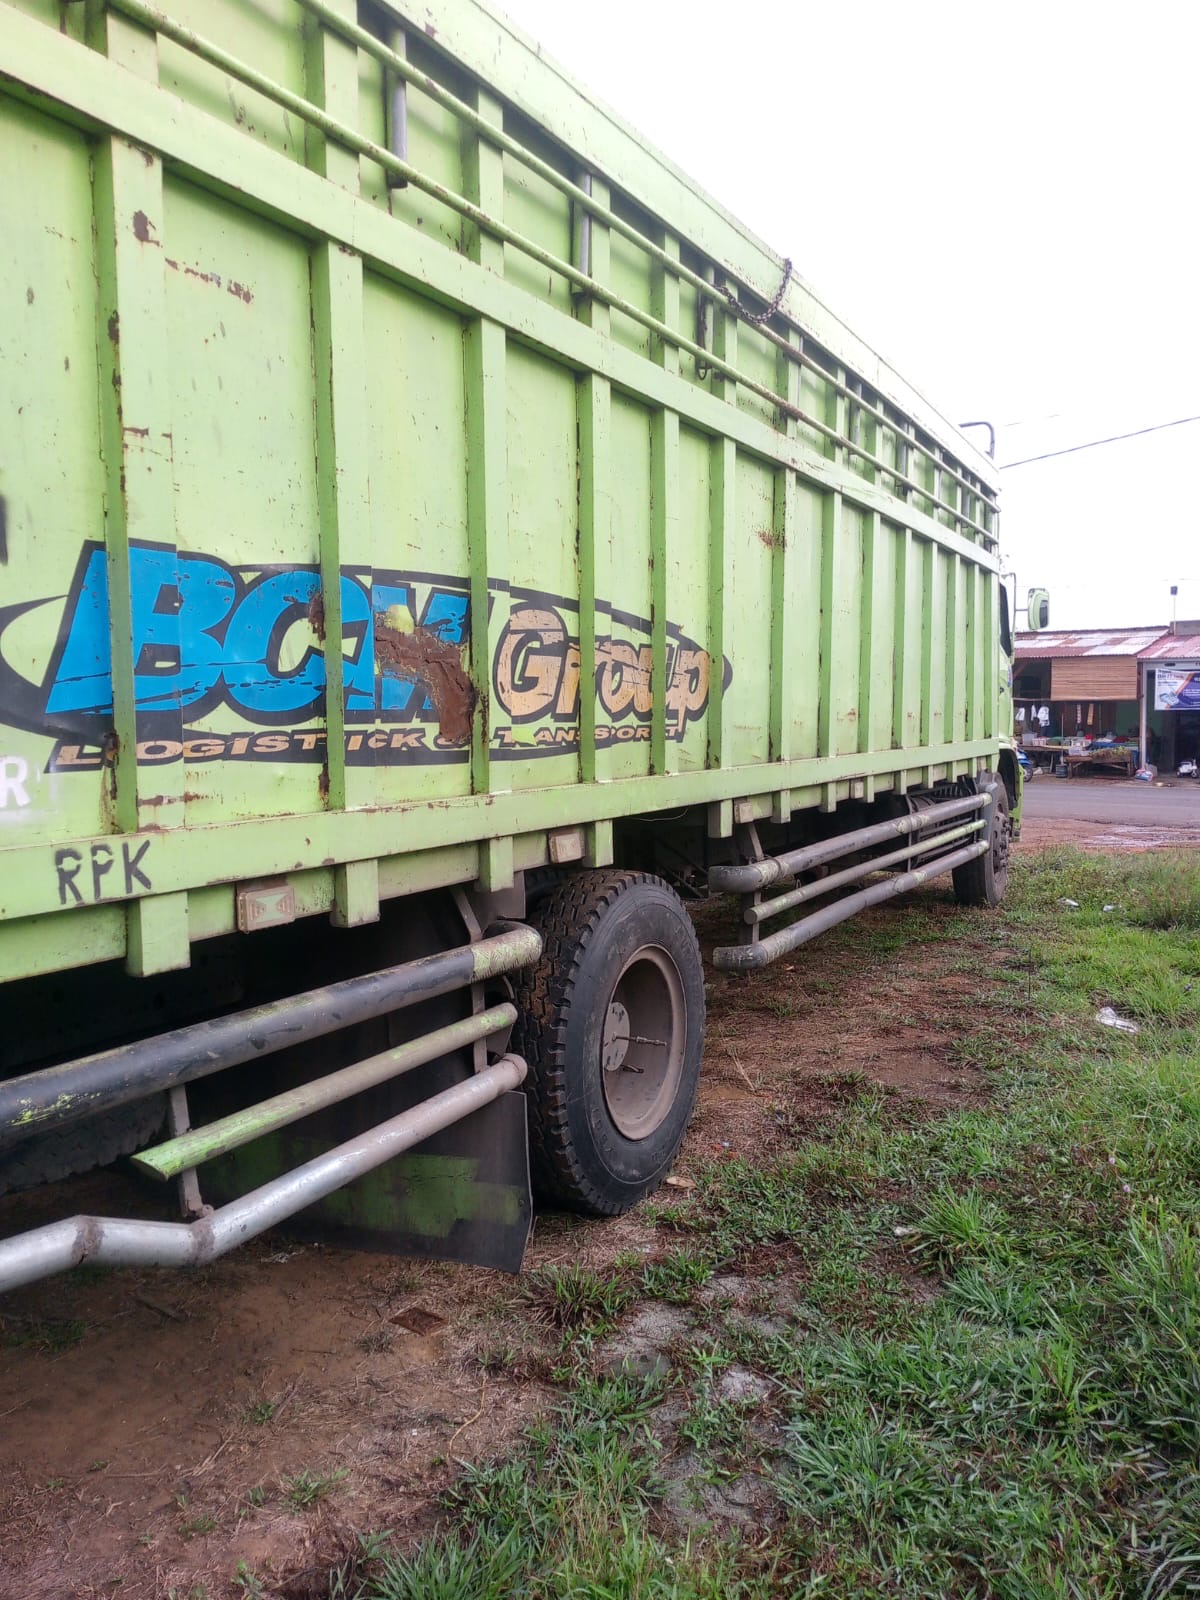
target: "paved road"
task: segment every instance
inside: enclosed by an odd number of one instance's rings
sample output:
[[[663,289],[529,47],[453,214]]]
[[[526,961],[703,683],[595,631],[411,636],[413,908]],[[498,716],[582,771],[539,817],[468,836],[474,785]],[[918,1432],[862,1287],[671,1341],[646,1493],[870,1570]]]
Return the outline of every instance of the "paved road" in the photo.
[[[1024,815],[1028,818],[1058,818],[1099,823],[1129,824],[1147,827],[1200,828],[1200,780],[1174,780],[1173,787],[1159,787],[1134,780],[1114,779],[1062,779],[1043,774],[1025,785]]]
[[[1066,844],[1104,851],[1169,848],[1200,849],[1200,780],[1168,780],[1164,787],[1120,779],[1060,779],[1044,774],[1026,784],[1021,847],[1036,850]]]

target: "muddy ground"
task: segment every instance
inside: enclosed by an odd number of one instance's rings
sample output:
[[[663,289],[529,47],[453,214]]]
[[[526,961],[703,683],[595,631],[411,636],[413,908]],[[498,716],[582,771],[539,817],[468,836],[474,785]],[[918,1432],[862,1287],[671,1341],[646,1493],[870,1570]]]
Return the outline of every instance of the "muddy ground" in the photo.
[[[501,1454],[555,1394],[547,1378],[555,1336],[531,1313],[526,1278],[299,1245],[269,1236],[196,1275],[156,1272],[78,1273],[8,1296],[0,1306],[0,1597],[11,1600],[122,1596],[122,1600],[210,1599],[249,1592],[235,1581],[239,1562],[266,1582],[262,1593],[304,1598],[319,1595],[330,1563],[364,1531],[387,1528],[404,1540],[431,1529],[459,1463]],[[984,1087],[952,1048],[977,1019],[977,978],[963,973],[963,941],[949,936],[959,915],[948,883],[909,898],[927,917],[931,941],[895,951],[886,937],[889,908],[881,908],[762,975],[736,979],[709,972],[709,1027],[700,1101],[673,1183],[685,1185],[698,1164],[729,1155],[767,1152],[837,1113],[836,1073],[861,1072],[929,1111],[977,1102]],[[637,1212],[614,1223],[547,1215],[538,1218],[526,1267],[582,1262],[599,1267],[630,1251],[652,1260],[677,1242]],[[38,1214],[22,1199],[0,1202],[0,1231],[74,1211],[113,1212],[147,1203],[131,1180],[105,1172],[41,1196]],[[698,918],[706,949],[732,932],[729,908],[713,906]],[[1027,844],[1046,842],[1030,827]]]

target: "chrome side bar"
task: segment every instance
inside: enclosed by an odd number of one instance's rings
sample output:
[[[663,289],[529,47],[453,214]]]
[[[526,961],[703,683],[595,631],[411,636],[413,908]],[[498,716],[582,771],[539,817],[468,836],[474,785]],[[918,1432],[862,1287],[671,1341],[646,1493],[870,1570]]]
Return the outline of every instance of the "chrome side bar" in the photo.
[[[976,820],[941,832],[928,839],[922,839],[880,856],[873,856],[840,871],[804,884],[773,898],[747,907],[743,918],[748,924],[755,925],[804,903],[821,898],[833,891],[869,876],[875,872],[941,849],[958,840],[979,832],[985,825],[984,820]]]
[[[977,812],[986,812],[992,803],[991,794],[985,792],[936,803],[911,813],[755,862],[715,866],[708,870],[709,891],[748,893],[762,890],[777,882],[859,850],[890,842]],[[917,840],[911,853],[919,854],[925,845]]]
[[[266,1184],[194,1223],[176,1223],[79,1215],[0,1241],[0,1293],[81,1265],[188,1267],[205,1265],[484,1106],[522,1083],[528,1071],[524,1059],[511,1053],[469,1079]]]
[[[756,942],[716,948],[713,953],[713,964],[719,970],[734,971],[757,970],[866,908],[918,887],[930,879],[985,854],[992,846],[987,839],[939,857],[932,863],[886,879],[837,901]]]

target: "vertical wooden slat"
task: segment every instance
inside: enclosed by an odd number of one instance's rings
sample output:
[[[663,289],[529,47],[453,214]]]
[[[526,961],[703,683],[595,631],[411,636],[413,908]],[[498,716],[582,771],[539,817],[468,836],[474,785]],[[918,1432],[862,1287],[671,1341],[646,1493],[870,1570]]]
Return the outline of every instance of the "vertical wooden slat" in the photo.
[[[652,706],[650,772],[657,774],[668,771],[666,731],[667,659],[667,630],[671,563],[678,560],[679,482],[679,413],[666,407],[656,407],[651,414],[651,540]],[[678,328],[680,316],[679,280],[666,266],[655,265],[651,306],[653,314],[670,328]],[[679,349],[664,339],[654,339],[654,359],[667,373],[679,373]],[[663,238],[663,247],[673,259],[679,259],[679,241],[668,235]]]
[[[467,491],[470,605],[470,665],[477,698],[472,737],[472,785],[474,792],[495,792],[498,773],[493,767],[490,748],[495,720],[489,670],[509,611],[507,588],[507,454],[506,335],[502,326],[482,316],[468,321],[464,340],[468,467]],[[479,133],[464,131],[464,186],[468,197],[497,220],[503,214],[503,154]],[[504,245],[471,223],[464,223],[464,252],[479,264],[501,274],[504,267]],[[511,859],[497,850],[485,865],[484,877],[490,887],[500,887],[511,873]],[[475,106],[481,115],[500,126],[503,108],[492,96],[479,89]],[[491,590],[496,590],[496,606],[491,605]]]
[[[312,247],[311,279],[319,545],[326,679],[325,702],[327,737],[325,806],[335,810],[366,806],[375,800],[375,772],[367,743],[347,722],[344,624],[341,573],[346,565],[373,570],[374,558],[370,512],[363,269],[361,257],[327,240]],[[358,100],[358,53],[355,47],[311,19],[306,42],[306,75],[309,97],[345,122],[355,120]],[[334,869],[333,922],[339,926],[355,926],[379,920],[378,865],[373,861],[343,863]],[[306,129],[306,163],[330,181],[357,194],[359,186],[359,159],[310,128]],[[353,0],[340,0],[339,9],[352,21],[356,15]],[[365,762],[348,758],[348,744],[368,753]],[[370,633],[360,648],[369,648]]]
[[[579,770],[582,781],[593,782],[597,776],[596,714],[597,695],[596,615],[598,602],[611,603],[609,564],[611,540],[611,393],[609,381],[591,372],[583,374],[578,381],[579,475],[578,570],[579,588],[580,707],[579,716]],[[587,220],[586,260],[590,276],[605,284],[610,274],[610,241],[608,229],[577,211],[574,221],[576,233],[575,260],[584,260],[582,223]],[[588,296],[577,305],[578,318],[602,335],[607,334],[611,320],[608,306]],[[601,204],[608,204],[608,185],[587,174],[583,183]]]
[[[102,449],[106,481],[104,524],[109,595],[114,742],[107,754],[112,766],[99,775],[113,831],[177,827],[185,818],[183,758],[155,764],[151,797],[138,779],[139,724],[135,680],[137,650],[133,603],[133,544],[139,540],[173,551],[176,538],[173,479],[168,326],[162,241],[165,207],[160,157],[114,136],[97,142],[94,182],[98,332],[98,367]],[[126,966],[136,976],[188,966],[190,958],[186,892],[133,899],[126,907]],[[91,42],[133,75],[155,82],[158,77],[157,37],[111,12],[93,15]],[[154,737],[182,744],[183,718],[178,706],[157,710]],[[159,641],[166,648],[179,646],[177,611],[157,616]]]

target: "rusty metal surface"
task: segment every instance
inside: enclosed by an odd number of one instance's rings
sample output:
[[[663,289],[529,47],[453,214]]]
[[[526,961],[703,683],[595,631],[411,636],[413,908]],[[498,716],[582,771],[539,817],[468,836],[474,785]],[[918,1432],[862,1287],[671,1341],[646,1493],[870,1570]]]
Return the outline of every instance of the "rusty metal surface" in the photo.
[[[383,672],[406,679],[416,679],[425,685],[433,703],[440,732],[445,740],[460,744],[469,741],[476,702],[476,689],[464,668],[460,647],[429,628],[418,626],[410,632],[403,632],[389,625],[381,614],[377,614],[375,622],[375,656]]]
[[[1138,656],[1145,653],[1163,638],[1163,627],[1150,626],[1140,628],[1045,631],[1034,633],[1017,633],[1014,638],[1014,659],[1018,661],[1056,657]]]

